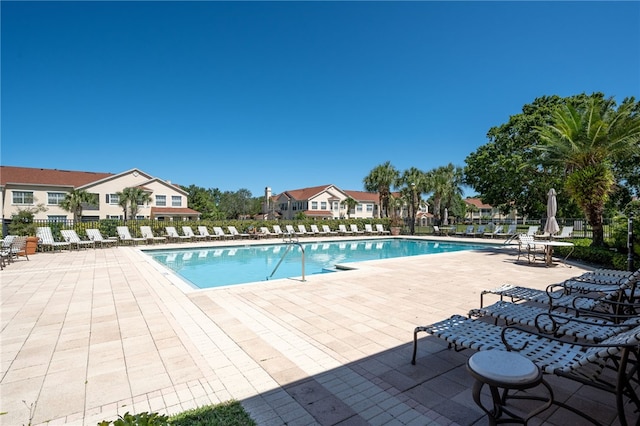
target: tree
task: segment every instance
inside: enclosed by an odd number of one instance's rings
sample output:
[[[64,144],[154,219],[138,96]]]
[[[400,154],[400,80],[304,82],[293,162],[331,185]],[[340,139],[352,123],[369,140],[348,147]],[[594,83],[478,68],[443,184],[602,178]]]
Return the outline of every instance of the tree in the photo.
[[[350,216],[350,211],[353,210],[357,206],[358,202],[354,199],[351,197],[347,198],[341,202],[341,205],[347,209],[347,217],[349,220]]]
[[[188,207],[200,212],[202,220],[215,219],[218,217],[218,202],[220,198],[220,191],[217,189],[207,189],[193,185],[181,188],[188,193]]]
[[[384,217],[389,217],[389,198],[391,194],[391,187],[396,185],[399,177],[399,171],[388,161],[375,167],[364,179],[364,186],[366,191],[371,192],[379,192],[379,198],[380,208],[379,212],[381,218],[384,212]]]
[[[415,226],[417,209],[419,208],[423,193],[429,192],[431,189],[430,180],[427,174],[413,166],[403,172],[398,180],[398,184],[403,186],[401,192],[406,200],[409,207],[410,225],[410,231],[411,235],[415,234]]]
[[[60,203],[60,207],[66,211],[73,213],[73,218],[75,224],[81,219],[84,205],[89,204],[97,204],[96,194],[92,194],[84,190],[80,190],[72,189]]]
[[[128,187],[115,194],[119,196],[119,205],[123,208],[125,221],[127,218],[127,209],[130,213],[131,217],[135,219],[139,210],[139,206],[152,200],[148,192],[139,187]]]
[[[463,192],[461,186],[463,182],[464,174],[464,168],[457,167],[450,163],[446,166],[439,167],[429,172],[429,178],[433,191],[434,215],[439,224],[441,220],[445,207],[451,212],[454,205],[454,199],[461,198]]]
[[[605,204],[613,191],[616,180],[613,170],[613,163],[617,160],[637,155],[640,139],[640,117],[633,113],[633,103],[625,102],[616,111],[614,100],[593,98],[585,105],[574,106],[570,104],[559,107],[553,114],[553,122],[547,125],[536,127],[542,143],[535,148],[542,153],[541,162],[543,166],[548,165],[563,169],[566,176],[565,187],[568,193],[583,210],[592,229],[594,246],[604,246],[603,215]]]

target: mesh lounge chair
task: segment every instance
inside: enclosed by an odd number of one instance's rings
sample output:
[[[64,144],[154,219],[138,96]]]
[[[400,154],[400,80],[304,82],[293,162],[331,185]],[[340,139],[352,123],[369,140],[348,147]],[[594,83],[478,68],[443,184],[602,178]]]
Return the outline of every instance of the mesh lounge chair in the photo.
[[[327,232],[323,230],[321,231],[316,224],[311,224],[310,227],[311,230],[314,234],[319,236],[328,235],[328,233]]]
[[[516,235],[517,229],[517,225],[511,224],[508,228],[506,232],[502,232],[502,231],[495,233],[494,237],[503,238],[510,238]]]
[[[207,239],[207,237],[203,235],[197,234],[194,233],[193,229],[189,226],[182,226],[183,233],[184,235],[189,237],[193,240],[197,240],[202,241],[206,239]]]
[[[338,232],[336,231],[331,230],[329,226],[327,225],[322,225],[322,228],[324,232],[328,235],[338,235]]]
[[[207,226],[201,225],[198,228],[199,235],[203,236],[205,240],[212,240],[220,238],[219,236],[210,234],[208,230]]]
[[[377,225],[376,223],[376,228],[379,232],[381,234],[390,234],[390,231],[384,229],[383,224],[379,223]]]
[[[192,241],[192,237],[185,235],[181,235],[179,234],[174,226],[165,226],[165,228],[169,241]]]
[[[364,231],[359,229],[357,225],[358,224],[350,224],[350,229],[353,233],[355,235],[364,235],[365,232]]]
[[[88,238],[94,241],[98,245],[99,243],[100,247],[117,245],[118,240],[114,239],[105,239],[100,232],[99,229],[85,229]]]
[[[60,230],[61,234],[66,242],[70,242],[70,248],[74,246],[79,250],[82,247],[90,247],[95,248],[95,242],[91,240],[82,240],[78,235],[75,230]]]
[[[573,234],[573,226],[564,226],[559,234],[555,235],[552,235],[552,238],[556,239],[571,238]]]
[[[338,233],[341,235],[353,235],[354,233],[353,231],[347,230],[346,226],[344,224],[340,224],[339,226],[338,224]]]
[[[468,225],[463,231],[457,231],[456,230],[455,235],[460,236],[465,236],[474,235],[474,228],[476,228],[472,225]]]
[[[136,245],[141,242],[147,243],[147,239],[142,237],[132,237],[129,230],[128,226],[117,226],[117,231],[120,242],[127,243],[132,245]]]
[[[71,243],[67,242],[60,242],[55,240],[50,227],[38,227],[35,235],[39,238],[41,246],[43,250],[47,249],[54,252],[57,248],[61,250],[65,248],[70,250]]]
[[[493,230],[485,232],[482,237],[486,237],[493,238],[498,234],[504,229],[503,225],[496,225],[493,229]]]
[[[151,228],[151,226],[140,226],[140,229],[142,237],[146,239],[148,244],[149,243],[153,244],[156,242],[166,242],[166,237],[159,236],[155,236]]]
[[[513,326],[503,327],[457,315],[428,326],[416,327],[414,331],[414,349],[411,363],[415,365],[417,352],[417,336],[419,332],[425,332],[444,340],[459,349],[487,350],[491,349],[516,351],[536,364],[544,374],[552,374],[603,390],[614,394],[620,422],[626,425],[625,396],[636,405],[636,409],[640,408],[640,401],[637,396],[632,383],[636,372],[636,360],[638,348],[640,344],[640,326],[616,334],[599,343],[581,342],[567,342],[561,339]],[[554,404],[567,409],[598,424],[595,420],[590,418],[579,410],[562,402],[554,401]],[[604,370],[613,371],[615,374],[603,374]]]

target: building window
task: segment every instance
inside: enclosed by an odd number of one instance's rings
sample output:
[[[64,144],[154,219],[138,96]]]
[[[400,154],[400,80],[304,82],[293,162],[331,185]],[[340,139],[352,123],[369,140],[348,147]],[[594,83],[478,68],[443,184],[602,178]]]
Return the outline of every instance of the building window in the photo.
[[[366,204],[366,210],[368,213],[372,213],[373,211],[373,204]]]
[[[172,201],[172,207],[181,207],[182,205],[182,197],[180,196],[173,196],[171,197]]]
[[[155,205],[161,207],[165,207],[166,205],[166,195],[156,195],[155,198]]]
[[[322,201],[321,204],[321,210],[325,210],[327,209],[327,205],[326,201]]]
[[[51,205],[58,205],[65,199],[66,195],[65,193],[53,192],[49,192],[48,195],[48,204]]]
[[[113,219],[118,220],[122,219],[122,216],[116,215],[106,215],[106,219]]]
[[[311,204],[311,209],[313,210],[317,210],[318,208],[318,202],[316,201],[312,201]]]
[[[357,212],[362,212],[363,210],[363,205],[361,204],[357,204],[356,209]]]
[[[27,204],[32,205],[34,202],[33,192],[21,191],[13,191],[12,196],[12,200],[13,204]]]
[[[119,203],[119,196],[116,194],[106,194],[106,202],[107,204],[116,205]]]
[[[66,216],[58,215],[48,215],[48,221],[51,222],[66,222],[67,218]]]
[[[338,211],[339,209],[339,202],[335,201],[334,200],[333,205],[332,209],[335,211]]]

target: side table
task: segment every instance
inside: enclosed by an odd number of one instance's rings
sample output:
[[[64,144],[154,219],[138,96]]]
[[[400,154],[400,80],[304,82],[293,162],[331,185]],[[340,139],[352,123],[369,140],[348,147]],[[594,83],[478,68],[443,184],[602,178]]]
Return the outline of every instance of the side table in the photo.
[[[475,402],[488,416],[490,425],[495,425],[501,423],[520,423],[526,425],[531,418],[549,408],[553,403],[553,393],[551,388],[544,380],[541,370],[530,360],[515,352],[496,350],[479,351],[468,359],[467,368],[469,372],[475,380],[472,394]],[[507,406],[507,399],[523,399],[540,401],[544,403],[523,416],[517,414]],[[530,389],[541,385],[548,391],[548,397],[531,395],[509,395],[509,391]],[[483,405],[481,398],[481,391],[484,385],[488,385],[491,393],[492,407],[488,408]]]

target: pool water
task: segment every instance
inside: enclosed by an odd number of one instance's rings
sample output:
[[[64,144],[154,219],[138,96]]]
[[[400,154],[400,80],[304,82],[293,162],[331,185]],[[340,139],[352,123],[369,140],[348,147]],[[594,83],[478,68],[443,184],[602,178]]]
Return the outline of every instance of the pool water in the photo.
[[[190,248],[166,250],[144,250],[152,259],[175,272],[178,276],[198,289],[217,287],[293,277],[302,277],[302,252],[298,244],[279,244],[223,247]],[[440,253],[487,248],[487,244],[479,244],[397,239],[377,239],[375,240],[337,241],[302,244],[305,254],[305,276],[336,271],[336,265],[372,260]]]

